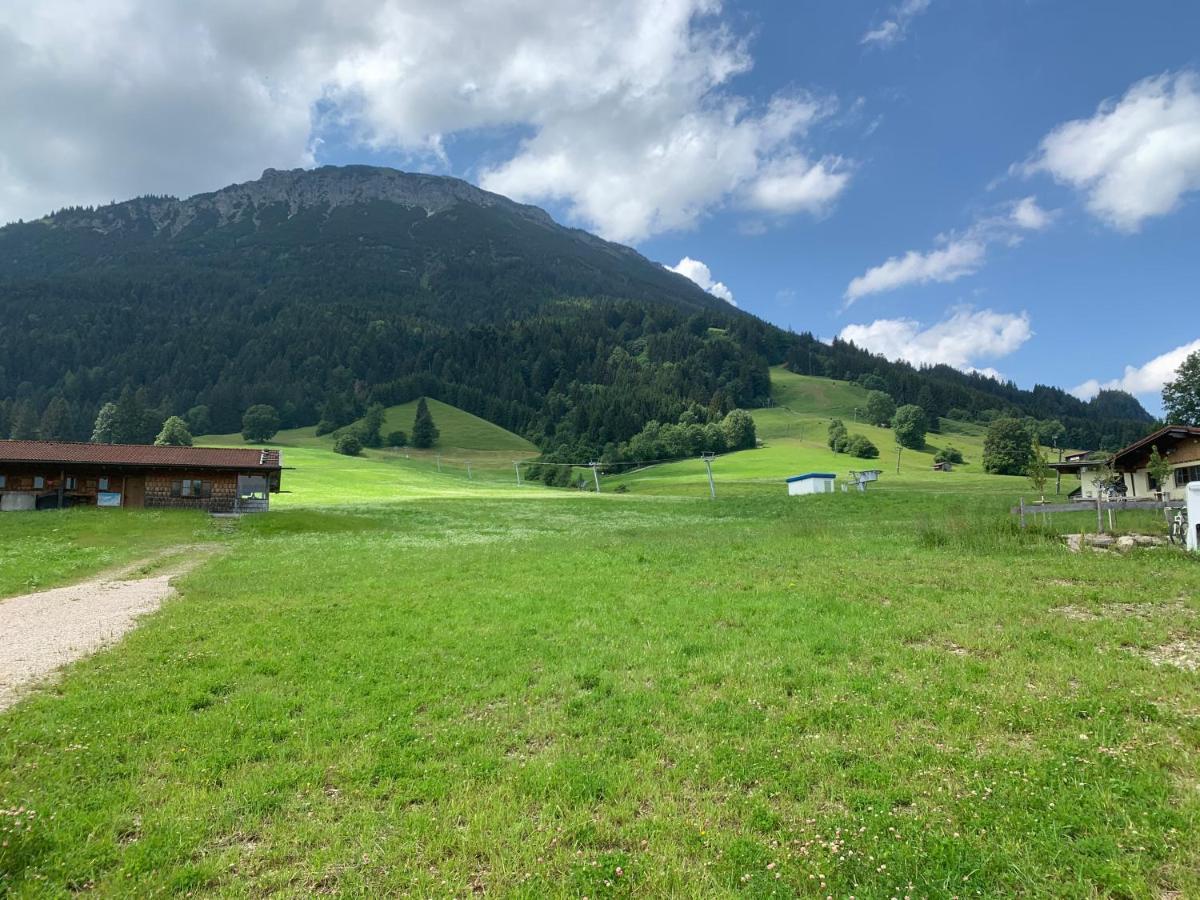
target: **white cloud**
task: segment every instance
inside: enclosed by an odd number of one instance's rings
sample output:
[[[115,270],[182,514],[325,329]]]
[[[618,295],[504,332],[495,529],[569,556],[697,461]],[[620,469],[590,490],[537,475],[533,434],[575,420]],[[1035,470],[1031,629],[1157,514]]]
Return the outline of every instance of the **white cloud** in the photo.
[[[1013,353],[1034,335],[1027,313],[1013,314],[961,307],[951,311],[950,316],[926,329],[918,320],[905,318],[880,319],[870,323],[848,325],[840,332],[840,338],[893,360],[902,359],[916,365],[946,364],[967,371],[975,371],[995,377],[1001,377],[995,369],[975,367],[974,362],[983,359],[997,359]]]
[[[805,133],[834,110],[833,102],[793,90],[759,105],[731,90],[731,80],[753,67],[748,44],[722,20],[720,0],[587,0],[550,4],[529,0],[366,0],[188,4],[138,0],[46,0],[0,7],[0,220],[37,216],[66,203],[95,203],[145,192],[190,193],[257,176],[263,168],[311,165],[322,138],[400,155],[410,167],[461,171],[467,161],[454,159],[454,135],[500,139],[476,174],[484,186],[529,201],[560,199],[577,220],[616,240],[636,240],[658,232],[692,227],[716,206],[738,202],[779,214],[823,213],[849,180],[850,165],[836,156],[811,160],[804,150]]]
[[[986,253],[986,246],[982,241],[967,238],[949,240],[942,248],[927,252],[909,251],[901,257],[892,257],[851,280],[844,295],[847,307],[864,296],[896,289],[908,285],[935,282],[952,282],[963,276],[974,273],[983,263]]]
[[[1133,394],[1148,395],[1159,395],[1165,383],[1173,378],[1179,367],[1190,354],[1200,350],[1200,338],[1160,355],[1140,366],[1126,366],[1122,377],[1102,382],[1097,379],[1090,379],[1072,389],[1070,393],[1084,400],[1092,399],[1100,390],[1122,390]]]
[[[844,310],[863,297],[908,286],[931,283],[949,283],[979,270],[985,262],[989,244],[1001,242],[1011,246],[1021,243],[1023,231],[1042,230],[1050,224],[1055,214],[1040,207],[1033,195],[1007,205],[1003,213],[981,217],[964,233],[939,236],[940,248],[924,252],[910,250],[902,256],[894,256],[851,280],[844,294]]]
[[[1026,173],[1043,172],[1085,193],[1087,206],[1094,215],[1121,231],[1136,231],[1147,218],[1167,214],[1176,208],[1186,194],[1200,189],[1200,76],[1188,70],[1150,78],[1134,84],[1119,101],[1104,101],[1091,118],[1071,121],[1054,128],[1041,142],[1036,157],[1019,169]]]
[[[1039,206],[1035,197],[1029,196],[1016,202],[1013,206],[1011,214],[1012,222],[1020,228],[1037,231],[1044,230],[1051,222],[1053,215]]]
[[[708,266],[700,261],[684,256],[676,266],[664,266],[668,269],[684,276],[712,295],[726,301],[732,305],[737,306],[732,291],[723,283],[714,280]]]
[[[847,186],[850,176],[846,161],[839,157],[827,157],[813,163],[801,155],[775,160],[763,167],[761,173],[748,188],[746,205],[763,212],[785,215],[804,212],[822,215]]]
[[[861,39],[861,44],[881,46],[889,46],[905,39],[910,21],[927,10],[931,0],[905,0],[892,9],[890,18],[877,27],[866,32]]]

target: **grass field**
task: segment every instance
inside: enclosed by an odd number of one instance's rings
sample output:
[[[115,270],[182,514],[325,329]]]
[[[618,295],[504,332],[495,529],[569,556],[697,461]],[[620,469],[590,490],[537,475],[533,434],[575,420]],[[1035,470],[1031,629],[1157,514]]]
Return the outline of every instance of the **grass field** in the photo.
[[[427,401],[441,437],[431,450],[379,448],[365,450],[360,458],[333,454],[333,435],[317,436],[315,426],[280,431],[266,446],[282,449],[285,467],[283,482],[285,492],[271,499],[277,507],[373,504],[427,497],[474,496],[500,496],[517,487],[513,463],[533,458],[538,451],[530,442],[498,426],[449,405],[431,399]],[[387,408],[383,434],[396,430],[411,431],[416,402]],[[247,446],[240,434],[199,436],[197,446]]]
[[[479,482],[393,458],[344,459],[312,445],[287,450],[305,463],[288,477],[317,496],[292,495],[296,507],[238,521],[221,553],[179,583],[180,593],[119,645],[73,666],[64,677],[0,716],[0,897],[264,895],[586,897],[680,896],[1176,898],[1200,895],[1200,674],[1200,564],[1175,550],[1073,555],[1041,528],[1017,529],[1006,509],[1027,486],[961,469],[941,477],[915,467],[865,493],[788,499],[779,480],[793,469],[849,465],[821,448],[825,435],[771,434],[773,409],[757,413],[767,447],[718,460],[719,501],[707,500],[704,472],[666,465],[607,482],[629,484],[630,494],[588,494]],[[206,525],[190,517],[74,511],[0,518],[6,541],[28,549],[27,573],[45,573],[100,540],[111,560],[135,558],[151,542],[191,541]],[[791,407],[819,426],[821,403],[844,403],[844,384],[803,412],[803,382]],[[365,477],[361,500],[343,501],[335,466]]]
[[[223,533],[210,516],[185,511],[135,512],[119,510],[80,509],[70,514],[0,515],[0,598],[70,583],[100,570],[120,566],[153,556],[160,551],[183,544],[220,540]]]

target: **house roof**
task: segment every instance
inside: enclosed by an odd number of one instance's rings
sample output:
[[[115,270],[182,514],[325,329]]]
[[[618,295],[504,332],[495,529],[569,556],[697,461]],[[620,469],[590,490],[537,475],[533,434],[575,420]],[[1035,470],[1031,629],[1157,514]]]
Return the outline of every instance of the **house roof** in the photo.
[[[1200,426],[1168,425],[1116,452],[1113,456],[1114,464],[1120,465],[1122,458],[1152,446],[1163,439],[1180,440],[1189,437],[1200,437]]]
[[[0,444],[0,462],[11,462],[108,465],[115,466],[202,468],[271,471],[283,468],[279,450],[248,448],[212,448],[46,441],[2,440]]]
[[[1179,440],[1189,437],[1200,437],[1200,426],[1168,425],[1121,449],[1112,454],[1111,458],[1115,467],[1120,469],[1123,458],[1144,450],[1166,439]],[[1080,458],[1076,456],[1069,456],[1062,462],[1049,463],[1051,468],[1061,472],[1079,471],[1088,468],[1097,468],[1105,462],[1104,458],[1094,459]]]
[[[835,479],[836,475],[832,473],[824,473],[812,472],[790,477],[785,480],[789,483],[816,478],[821,479]]]

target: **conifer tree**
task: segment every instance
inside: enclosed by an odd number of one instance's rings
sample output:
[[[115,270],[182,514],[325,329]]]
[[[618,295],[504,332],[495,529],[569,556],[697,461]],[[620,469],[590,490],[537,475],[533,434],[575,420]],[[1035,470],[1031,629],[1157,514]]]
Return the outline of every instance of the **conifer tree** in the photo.
[[[38,435],[44,440],[64,440],[70,438],[72,429],[72,416],[70,406],[62,396],[56,396],[48,405],[42,416]]]
[[[426,449],[435,445],[439,437],[439,432],[430,413],[426,399],[423,397],[418,401],[410,441],[413,447],[421,449]]]

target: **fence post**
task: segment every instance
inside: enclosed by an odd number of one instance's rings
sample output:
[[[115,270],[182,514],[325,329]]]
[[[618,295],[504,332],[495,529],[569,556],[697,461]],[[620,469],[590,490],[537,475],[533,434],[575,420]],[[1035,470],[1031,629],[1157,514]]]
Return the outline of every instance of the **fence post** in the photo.
[[[1025,506],[1024,501],[1022,496],[1019,501],[1020,513],[1020,526],[1023,530],[1026,526],[1025,513]]]

